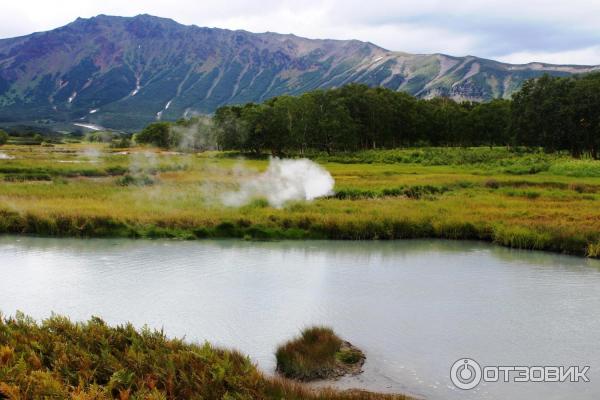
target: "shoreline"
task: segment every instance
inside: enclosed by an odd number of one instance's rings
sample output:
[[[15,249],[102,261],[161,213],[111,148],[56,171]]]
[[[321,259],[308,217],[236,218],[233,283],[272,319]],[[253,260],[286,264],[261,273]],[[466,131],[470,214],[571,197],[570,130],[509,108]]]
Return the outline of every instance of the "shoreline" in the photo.
[[[1,161],[0,170],[0,233],[57,237],[166,238],[188,240],[211,238],[234,238],[250,240],[301,240],[305,239],[362,240],[430,239],[479,240],[511,248],[546,251],[579,256],[600,257],[600,220],[597,215],[600,198],[600,162],[570,159],[564,155],[514,151],[503,148],[373,150],[367,153],[343,154],[330,158],[315,158],[334,180],[333,194],[310,201],[292,201],[279,208],[270,206],[263,193],[236,208],[222,202],[222,194],[231,193],[269,167],[268,160],[239,160],[227,157],[229,153],[165,155],[155,148],[132,148],[125,156],[115,153],[105,145],[66,144],[53,148],[2,148],[13,158]]]
[[[109,239],[167,239],[180,240],[235,239],[252,241],[309,240],[372,241],[388,241],[422,239],[483,242],[517,250],[531,250],[594,259],[600,258],[600,254],[590,254],[599,245],[584,241],[579,238],[557,236],[549,237],[533,231],[521,232],[522,236],[516,238],[510,235],[511,231],[502,227],[498,229],[488,226],[478,227],[470,222],[435,226],[429,221],[422,222],[405,220],[397,221],[386,221],[380,224],[369,222],[353,231],[334,224],[303,229],[274,226],[266,227],[260,224],[234,223],[226,221],[210,227],[170,227],[159,221],[152,225],[139,225],[99,217],[81,218],[62,218],[54,223],[48,219],[40,218],[33,214],[21,215],[0,210],[0,235],[49,238],[86,239],[104,238]]]
[[[122,399],[137,395],[151,398],[199,396],[205,398],[227,398],[231,397],[269,399],[388,400],[413,400],[408,396],[399,393],[389,394],[372,392],[360,389],[342,390],[329,387],[319,388],[265,373],[245,355],[235,350],[215,346],[207,342],[200,344],[169,337],[161,330],[137,329],[131,324],[108,325],[98,316],[83,322],[74,322],[67,317],[55,315],[38,322],[19,312],[14,316],[0,316],[0,327],[4,333],[0,345],[0,360],[5,369],[0,387],[0,394],[35,398],[50,393],[55,397],[72,397],[108,399],[111,394],[118,393]],[[78,376],[78,385],[73,385],[72,376]]]

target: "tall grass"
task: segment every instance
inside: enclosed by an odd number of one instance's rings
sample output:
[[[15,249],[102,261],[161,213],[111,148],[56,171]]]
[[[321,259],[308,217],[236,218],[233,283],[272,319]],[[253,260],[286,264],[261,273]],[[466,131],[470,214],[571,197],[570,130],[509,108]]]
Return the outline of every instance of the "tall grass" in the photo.
[[[555,163],[549,168],[549,172],[558,175],[562,175],[576,177],[600,177],[600,162],[593,160],[566,160]]]
[[[53,316],[39,324],[20,313],[13,317],[0,317],[0,399],[61,399],[90,400],[119,399],[283,399],[404,399],[404,396],[393,396],[362,392],[341,392],[333,390],[313,390],[286,380],[264,376],[247,357],[235,351],[216,348],[207,343],[200,345],[167,338],[163,332],[147,329],[137,330],[129,324],[111,327],[97,317],[83,323],[74,323],[63,317]]]
[[[31,150],[7,146],[2,150],[16,158],[0,161],[0,175],[6,180],[0,183],[0,233],[87,237],[104,236],[193,239],[230,237],[260,240],[277,239],[334,239],[353,240],[423,238],[470,239],[491,241],[510,247],[557,251],[572,254],[598,256],[589,248],[600,241],[600,221],[598,214],[600,203],[600,178],[593,176],[568,176],[563,164],[586,165],[585,170],[597,168],[598,161],[572,161],[564,156],[504,149],[427,149],[366,152],[370,156],[391,160],[392,155],[410,155],[409,161],[422,158],[423,163],[343,163],[322,161],[336,181],[335,195],[312,202],[293,202],[280,209],[273,209],[261,198],[241,208],[224,207],[219,200],[223,192],[234,190],[246,174],[266,168],[267,160],[236,160],[213,153],[177,155],[154,152],[147,156],[148,149],[130,149],[128,154],[112,153],[108,148],[96,147],[96,159],[91,159],[81,145],[63,145],[48,149],[37,146]],[[503,170],[518,165],[530,166],[530,160],[538,158],[551,164],[547,171],[516,176]],[[427,165],[436,160],[453,163],[449,165]],[[84,163],[66,163],[58,161],[84,161]]]
[[[343,342],[334,332],[331,328],[320,326],[305,328],[298,337],[278,347],[276,353],[277,371],[287,377],[304,381],[337,377],[340,373],[340,361],[344,365],[357,364],[364,356],[358,349],[342,349]]]

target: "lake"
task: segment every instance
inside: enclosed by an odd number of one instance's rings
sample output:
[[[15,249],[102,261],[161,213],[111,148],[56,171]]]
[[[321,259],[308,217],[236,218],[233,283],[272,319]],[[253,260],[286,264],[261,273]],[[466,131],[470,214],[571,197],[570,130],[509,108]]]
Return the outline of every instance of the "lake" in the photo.
[[[82,321],[95,314],[112,324],[130,322],[139,327],[163,328],[168,335],[235,348],[249,355],[266,373],[274,372],[274,348],[311,324],[325,324],[366,352],[367,359],[362,375],[337,381],[338,387],[357,387],[378,391],[407,393],[430,399],[600,399],[600,261],[545,253],[511,250],[484,243],[425,240],[374,242],[307,241],[255,242],[229,240],[187,242],[114,239],[53,239],[0,236],[0,311],[13,315],[18,309],[39,320],[54,312]],[[483,365],[571,365],[590,366],[589,383],[484,383],[469,392],[455,388],[449,379],[451,365],[461,357],[471,357]]]

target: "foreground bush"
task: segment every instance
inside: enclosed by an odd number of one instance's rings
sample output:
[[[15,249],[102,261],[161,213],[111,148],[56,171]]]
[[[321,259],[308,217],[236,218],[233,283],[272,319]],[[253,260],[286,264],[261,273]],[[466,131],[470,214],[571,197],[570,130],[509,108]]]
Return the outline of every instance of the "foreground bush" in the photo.
[[[54,316],[39,324],[19,313],[15,318],[0,318],[0,399],[74,399],[78,400],[127,399],[254,399],[375,399],[402,398],[362,392],[313,391],[285,380],[265,377],[246,357],[237,352],[214,348],[208,344],[201,345],[189,344],[177,339],[168,339],[162,331],[137,330],[131,325],[110,327],[97,317],[85,323],[74,323],[63,317]]]
[[[341,340],[329,327],[312,327],[304,330],[299,337],[286,343],[278,348],[276,354],[278,372],[289,378],[301,380],[328,379],[353,372],[360,372],[360,367],[364,359],[364,354],[359,350],[353,347],[348,343]]]

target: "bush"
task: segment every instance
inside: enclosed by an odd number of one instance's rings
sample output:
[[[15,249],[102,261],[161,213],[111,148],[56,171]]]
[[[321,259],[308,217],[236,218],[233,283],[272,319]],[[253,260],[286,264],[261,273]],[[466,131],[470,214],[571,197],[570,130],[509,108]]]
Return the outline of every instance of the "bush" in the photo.
[[[132,175],[126,174],[116,180],[116,183],[121,186],[149,186],[155,183],[154,179],[147,175]]]
[[[329,389],[320,390],[309,388],[288,381],[266,377],[253,365],[249,358],[237,352],[216,348],[207,343],[203,345],[189,344],[181,340],[167,338],[163,332],[147,329],[137,330],[130,324],[110,328],[101,318],[93,317],[88,322],[74,323],[64,317],[54,316],[39,324],[20,313],[11,319],[0,316],[0,399],[90,399],[101,400],[116,399],[287,399],[291,400],[310,399],[349,400],[405,399],[403,396],[381,395],[367,392],[353,393],[339,392]]]
[[[40,145],[41,145],[44,140],[43,136],[40,134],[35,134],[32,139],[35,144]]]
[[[122,137],[122,138],[115,140],[113,140],[110,144],[110,148],[120,149],[127,148],[131,147],[131,141],[130,139],[126,137]]]
[[[5,131],[1,130],[0,131],[0,146],[5,144],[8,142],[9,138],[9,136]]]
[[[24,173],[22,174],[17,173],[13,174],[5,174],[3,179],[7,182],[16,182],[37,181],[50,181],[53,179],[50,175],[43,173]]]
[[[135,135],[135,142],[142,144],[148,144],[163,148],[168,148],[177,146],[178,143],[174,143],[174,137],[171,133],[171,125],[166,122],[158,122],[150,124],[139,133]]]
[[[600,240],[599,242],[593,243],[589,243],[587,249],[587,256],[593,258],[600,258]]]
[[[490,179],[485,182],[485,187],[488,188],[493,189],[497,189],[500,187],[500,183],[496,180],[494,179]]]
[[[85,135],[85,140],[89,142],[96,143],[110,143],[116,138],[117,134],[111,132],[105,131],[98,131],[96,132],[91,132]]]

